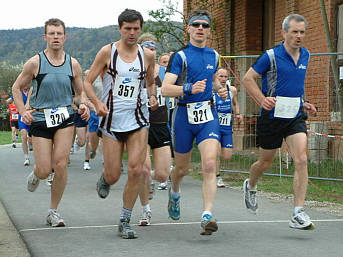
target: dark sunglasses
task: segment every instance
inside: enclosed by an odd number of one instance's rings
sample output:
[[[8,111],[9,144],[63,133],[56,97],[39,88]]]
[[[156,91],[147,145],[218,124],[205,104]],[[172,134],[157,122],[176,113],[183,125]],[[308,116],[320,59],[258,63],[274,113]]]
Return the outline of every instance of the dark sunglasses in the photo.
[[[211,26],[207,23],[198,22],[195,22],[191,23],[191,26],[197,28],[201,27],[200,26],[200,25],[205,29],[209,28]]]

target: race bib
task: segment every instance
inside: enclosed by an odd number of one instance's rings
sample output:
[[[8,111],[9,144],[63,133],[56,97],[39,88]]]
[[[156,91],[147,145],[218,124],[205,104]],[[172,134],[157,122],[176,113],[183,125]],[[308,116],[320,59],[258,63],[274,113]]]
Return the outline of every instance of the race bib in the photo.
[[[113,95],[120,98],[125,99],[129,99],[133,100],[138,98],[139,90],[140,80],[131,78],[129,77],[121,77],[117,76],[115,80],[115,84],[113,90]]]
[[[231,124],[231,120],[232,114],[230,113],[218,113],[218,114],[220,125],[225,126],[230,126]]]
[[[176,98],[174,97],[170,97],[169,100],[168,105],[169,103],[169,109],[174,109],[176,105]]]
[[[159,105],[159,107],[164,106],[166,105],[166,101],[165,97],[162,96],[161,92],[161,88],[159,88],[161,87],[157,88],[157,93],[156,97]],[[150,98],[148,98],[147,106],[150,107]],[[145,87],[144,91],[145,89],[147,96],[148,94],[147,95],[147,90]]]
[[[46,122],[48,128],[53,127],[55,127],[61,124],[70,117],[67,109],[67,107],[57,107],[59,108],[48,109],[44,109],[44,113]]]
[[[277,101],[276,102],[274,113],[274,117],[283,118],[295,118],[298,113],[300,106],[300,97],[286,97],[276,96]]]
[[[12,119],[14,120],[18,120],[18,114],[12,114]]]
[[[214,119],[209,101],[205,101],[203,102],[189,103],[187,104],[187,108],[188,122],[191,124],[199,124],[208,122]]]

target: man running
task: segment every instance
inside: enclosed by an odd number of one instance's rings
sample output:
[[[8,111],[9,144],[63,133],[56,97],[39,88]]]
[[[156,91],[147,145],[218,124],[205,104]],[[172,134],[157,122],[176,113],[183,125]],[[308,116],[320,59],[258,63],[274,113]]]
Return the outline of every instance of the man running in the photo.
[[[295,167],[293,184],[294,194],[294,210],[289,224],[290,228],[304,229],[302,230],[315,229],[310,217],[304,212],[304,204],[308,182],[307,159],[307,130],[304,113],[304,109],[311,114],[316,114],[316,108],[304,99],[304,90],[305,78],[310,55],[307,49],[301,46],[304,39],[307,26],[307,21],[303,16],[296,14],[291,14],[285,18],[282,24],[282,34],[284,41],[279,45],[263,53],[253,66],[248,70],[243,79],[242,84],[248,93],[261,108],[261,112],[257,122],[257,133],[260,146],[258,161],[251,166],[249,179],[245,180],[243,185],[246,208],[255,215],[258,209],[256,192],[257,190],[257,181],[264,171],[270,168],[272,164],[276,150],[280,148],[284,138],[291,156],[294,161]],[[255,80],[262,75],[262,90],[261,92]]]
[[[142,30],[143,18],[139,12],[126,8],[118,17],[119,30],[122,38],[116,42],[106,45],[98,52],[88,75],[85,80],[85,89],[88,96],[95,106],[98,115],[101,116],[99,129],[102,133],[104,165],[103,172],[97,184],[97,190],[99,197],[106,198],[109,193],[111,185],[117,182],[120,176],[123,151],[125,144],[128,155],[128,179],[123,194],[123,207],[121,212],[118,230],[119,236],[126,239],[136,238],[137,234],[130,226],[131,215],[142,182],[143,166],[146,156],[148,135],[149,117],[146,94],[143,94],[143,82],[145,78],[148,97],[152,110],[157,109],[156,87],[154,81],[154,53],[148,49],[144,49],[136,43]],[[103,92],[101,100],[96,96],[92,86],[99,74],[103,74]]]
[[[139,225],[144,226],[150,225],[152,214],[149,202],[152,198],[154,183],[153,185],[153,180],[158,180],[161,184],[167,180],[171,163],[171,142],[170,131],[168,125],[168,109],[166,99],[161,94],[161,87],[165,72],[165,68],[155,63],[155,71],[154,78],[157,89],[157,97],[159,105],[156,110],[152,110],[149,107],[149,117],[150,125],[148,139],[148,146],[144,170],[149,172],[144,174],[144,179],[143,177],[144,184],[141,189],[139,195],[142,207],[142,215],[139,221]],[[157,40],[155,36],[149,33],[144,33],[139,37],[138,42],[143,48],[147,48],[156,53],[157,45]],[[151,148],[154,162],[154,168],[152,171],[152,166],[150,156],[150,150]]]
[[[221,143],[220,153],[218,154],[217,169],[217,187],[222,188],[226,186],[219,172],[220,168],[220,157],[228,162],[232,157],[233,141],[233,137],[232,124],[234,119],[232,119],[232,113],[237,119],[238,123],[242,123],[244,117],[240,114],[240,110],[237,97],[237,89],[230,85],[230,81],[228,79],[228,72],[225,68],[220,68],[217,72],[217,77],[219,82],[222,87],[226,87],[229,93],[227,99],[222,99],[216,92],[215,97],[215,103],[216,109],[218,113],[220,125]]]
[[[47,223],[53,227],[65,226],[65,222],[57,211],[58,206],[61,200],[67,181],[67,159],[72,141],[74,127],[73,124],[73,111],[71,106],[73,102],[73,97],[72,92],[74,89],[79,107],[79,112],[84,119],[88,119],[89,115],[88,107],[81,102],[85,100],[84,94],[82,97],[82,87],[81,68],[78,62],[63,50],[64,45],[66,38],[64,22],[58,19],[53,18],[48,20],[45,24],[45,29],[44,38],[46,42],[46,49],[28,60],[25,64],[22,71],[19,75],[12,88],[15,103],[22,117],[24,123],[31,124],[32,141],[34,150],[35,165],[32,171],[28,177],[28,190],[31,192],[35,191],[39,184],[40,179],[46,179],[54,168],[55,174],[51,189],[51,201],[49,211],[48,209]],[[30,101],[30,106],[33,110],[27,110],[24,105],[21,91],[28,85],[33,80],[33,91]]]
[[[178,220],[180,217],[180,185],[183,178],[188,172],[189,168],[194,138],[201,154],[203,181],[202,193],[203,199],[203,212],[201,218],[201,235],[210,235],[218,229],[216,221],[212,215],[212,211],[217,188],[216,183],[216,163],[220,137],[219,132],[219,122],[217,114],[214,108],[212,99],[213,93],[213,82],[218,67],[219,59],[218,53],[212,49],[206,47],[206,39],[210,36],[211,15],[206,11],[197,10],[191,13],[188,20],[187,32],[189,33],[190,41],[184,49],[175,53],[171,56],[162,87],[162,95],[166,97],[179,97],[179,101],[173,113],[172,133],[175,156],[175,166],[171,174],[171,185],[169,189],[169,195],[168,212],[171,219]],[[227,94],[226,88],[220,88],[218,91],[219,96],[226,100]]]

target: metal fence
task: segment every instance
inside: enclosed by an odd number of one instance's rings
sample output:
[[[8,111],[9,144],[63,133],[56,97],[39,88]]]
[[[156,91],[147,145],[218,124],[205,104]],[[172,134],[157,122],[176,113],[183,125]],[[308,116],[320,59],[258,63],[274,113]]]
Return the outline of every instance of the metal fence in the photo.
[[[342,82],[337,76],[338,72],[333,73],[330,64],[330,59],[333,55],[336,62],[343,53],[337,53],[329,54],[322,53],[318,54],[311,54],[309,66],[307,69],[307,74],[305,90],[307,99],[317,107],[317,116],[307,119],[308,133],[308,164],[309,176],[320,179],[335,180],[343,181],[343,134],[341,116],[342,105],[340,102],[341,97],[338,93]],[[234,153],[231,161],[222,161],[221,168],[222,170],[247,173],[251,165],[258,159],[258,152],[256,132],[256,124],[259,108],[241,87],[240,82],[246,72],[253,64],[258,56],[221,56],[221,66],[227,68],[230,74],[231,85],[236,86],[238,93],[238,99],[241,111],[244,115],[244,120],[243,124],[234,123]],[[292,160],[285,147],[282,147],[276,154],[272,168],[266,172],[275,175],[292,176],[294,172],[294,165]],[[197,149],[195,148],[192,155],[193,168],[200,169],[199,165],[200,155]],[[258,80],[258,84],[262,83]]]

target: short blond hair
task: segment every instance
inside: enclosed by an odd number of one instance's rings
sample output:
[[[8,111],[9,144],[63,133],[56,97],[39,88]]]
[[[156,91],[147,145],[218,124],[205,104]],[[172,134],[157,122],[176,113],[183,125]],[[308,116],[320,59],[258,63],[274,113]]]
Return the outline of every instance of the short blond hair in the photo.
[[[140,44],[147,41],[152,41],[156,43],[157,43],[157,38],[152,34],[148,32],[143,34],[138,38],[137,43]]]

